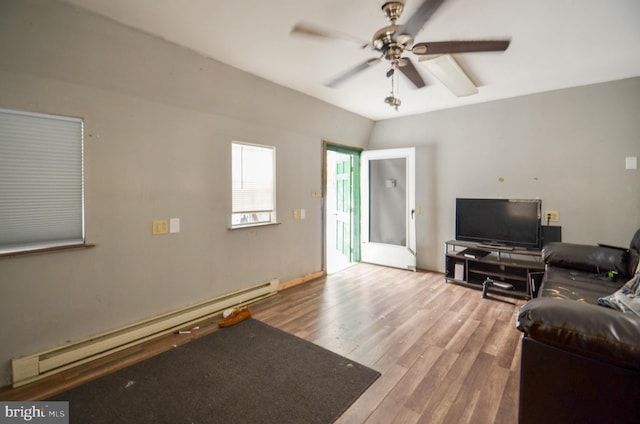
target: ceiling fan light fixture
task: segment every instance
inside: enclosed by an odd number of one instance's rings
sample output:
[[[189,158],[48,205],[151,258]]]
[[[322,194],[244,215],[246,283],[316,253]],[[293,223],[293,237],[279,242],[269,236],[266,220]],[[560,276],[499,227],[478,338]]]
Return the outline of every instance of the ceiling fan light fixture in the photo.
[[[473,83],[451,55],[446,54],[434,57],[426,56],[419,59],[422,64],[440,81],[452,92],[458,97],[462,97],[477,94],[478,90],[474,83]]]
[[[397,97],[399,88],[398,83],[398,72],[396,72],[399,68],[398,62],[394,62],[391,67],[387,73],[387,77],[391,78],[391,91],[390,96],[386,97],[384,101],[397,111],[399,106],[401,105],[401,100]]]
[[[397,111],[398,109],[398,108],[401,104],[401,100],[398,98],[393,96],[389,96],[385,98],[385,103],[389,104],[392,108],[393,106]]]

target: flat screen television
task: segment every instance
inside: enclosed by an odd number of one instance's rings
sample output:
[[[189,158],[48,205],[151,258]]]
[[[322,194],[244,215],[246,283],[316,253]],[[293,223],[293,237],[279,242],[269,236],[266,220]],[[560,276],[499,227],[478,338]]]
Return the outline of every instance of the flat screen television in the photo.
[[[481,244],[536,249],[541,248],[541,201],[537,199],[528,200],[514,199],[487,199],[457,198],[456,203],[456,240],[477,242]]]

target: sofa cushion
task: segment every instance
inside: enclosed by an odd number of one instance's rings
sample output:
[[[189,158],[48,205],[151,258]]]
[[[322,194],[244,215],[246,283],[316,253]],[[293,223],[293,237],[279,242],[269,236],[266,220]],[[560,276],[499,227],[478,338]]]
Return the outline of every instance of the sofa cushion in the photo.
[[[598,301],[599,304],[613,308],[625,313],[629,313],[634,314],[640,317],[640,265],[638,265],[635,275],[622,287],[611,295],[599,298]]]
[[[559,299],[571,300],[586,303],[597,304],[600,298],[609,295],[622,287],[624,280],[619,281],[610,279],[605,275],[582,271],[548,266],[545,273],[540,289],[538,291],[537,297],[547,297]]]
[[[640,320],[637,316],[591,304],[545,297],[534,299],[526,303],[520,310],[517,317],[517,328],[534,340],[588,357],[601,360],[631,369],[640,369]]]
[[[551,266],[567,268],[601,274],[605,274],[611,271],[615,271],[621,278],[628,278],[630,275],[628,267],[629,251],[622,249],[600,246],[585,245],[560,242],[546,244],[542,252],[544,263]]]

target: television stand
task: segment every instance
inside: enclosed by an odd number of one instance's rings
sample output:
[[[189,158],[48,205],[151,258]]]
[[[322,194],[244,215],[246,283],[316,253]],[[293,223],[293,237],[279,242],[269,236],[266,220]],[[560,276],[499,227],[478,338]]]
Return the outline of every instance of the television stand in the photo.
[[[526,298],[535,297],[536,287],[544,270],[541,251],[507,246],[493,246],[463,241],[452,240],[445,243],[445,281],[483,290],[483,297],[489,291],[511,296]],[[464,254],[470,251],[475,254]],[[491,281],[485,284],[487,280]]]
[[[479,244],[480,247],[483,248],[491,250],[500,251],[512,251],[515,249],[511,246],[499,245],[483,244]]]

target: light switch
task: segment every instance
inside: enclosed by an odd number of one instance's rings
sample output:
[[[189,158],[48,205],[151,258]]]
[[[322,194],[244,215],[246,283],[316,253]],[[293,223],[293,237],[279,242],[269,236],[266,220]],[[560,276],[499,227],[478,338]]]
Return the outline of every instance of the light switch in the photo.
[[[180,219],[178,218],[171,218],[169,221],[169,232],[172,233],[179,233],[180,231]]]
[[[626,157],[626,169],[629,170],[633,170],[637,169],[637,156],[628,156],[630,157]]]
[[[306,218],[306,211],[303,207],[303,209],[300,209],[300,219],[303,220]]]

